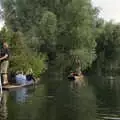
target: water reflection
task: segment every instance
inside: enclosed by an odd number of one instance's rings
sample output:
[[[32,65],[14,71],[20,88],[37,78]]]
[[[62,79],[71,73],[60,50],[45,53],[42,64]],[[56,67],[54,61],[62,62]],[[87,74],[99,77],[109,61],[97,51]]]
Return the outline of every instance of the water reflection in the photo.
[[[7,92],[3,92],[2,96],[0,96],[0,120],[7,120],[8,116],[7,102],[8,93]]]
[[[62,76],[63,80],[60,79],[62,78],[55,79],[56,78],[57,74],[55,74],[55,78],[53,74],[52,73],[52,77],[49,73],[49,77],[45,76],[44,78],[45,82],[41,84],[35,89],[33,87],[27,88],[18,89],[14,91],[6,92],[4,93],[2,98],[1,101],[0,120],[41,120],[39,119],[46,120],[88,120],[107,119],[105,120],[112,119],[116,119],[120,118],[119,114],[120,108],[120,90],[119,86],[120,86],[119,76],[114,79],[109,79],[105,77],[98,77],[89,78],[87,83],[87,79],[84,79],[77,87],[73,88],[71,88],[70,83],[67,79]]]
[[[71,89],[71,87],[65,85],[65,82],[64,85],[61,86],[57,92],[56,100],[57,104],[56,102],[57,112],[57,120],[62,120],[60,119],[67,120],[96,120],[96,100],[91,87],[85,86],[87,87],[80,87],[76,89],[75,87],[75,89]]]
[[[19,102],[25,102],[27,95],[27,88],[21,88],[23,89],[18,89],[14,92],[16,92],[16,101]]]
[[[47,97],[45,97],[45,92],[46,94],[45,90],[46,92],[44,85],[40,85],[37,89],[32,88],[20,89],[17,91],[11,91],[9,94],[8,102],[9,104],[8,109],[9,117],[8,115],[8,120],[37,120],[37,116],[42,116],[44,111],[45,104],[44,104],[46,101]],[[41,111],[40,113],[38,112]]]
[[[64,78],[62,81],[53,80],[46,78],[50,82],[45,82],[45,83],[38,86],[37,89],[29,88],[18,89],[14,91],[6,92],[6,98],[4,95],[4,105],[2,102],[1,107],[5,109],[1,111],[1,115],[4,116],[6,115],[6,117],[0,120],[40,120],[38,119],[47,120],[62,120],[60,119],[67,120],[81,120],[79,119],[88,120],[96,120],[96,99],[93,90],[90,86],[80,86],[76,88],[73,89],[71,88],[68,80]]]
[[[97,99],[97,106],[98,106],[97,110],[97,114],[98,118],[102,119],[111,120],[109,119],[117,120],[115,119],[120,119],[120,86],[119,88],[120,84],[120,76],[113,77],[115,78],[113,79],[108,79],[108,77],[100,77],[96,76],[98,77],[94,77],[94,81],[93,78],[90,80],[93,80],[92,83],[95,89],[95,91]]]

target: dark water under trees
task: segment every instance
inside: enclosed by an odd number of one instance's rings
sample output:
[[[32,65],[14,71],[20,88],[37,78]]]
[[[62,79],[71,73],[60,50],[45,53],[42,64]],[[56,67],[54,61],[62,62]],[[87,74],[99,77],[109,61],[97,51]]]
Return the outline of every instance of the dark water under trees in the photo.
[[[34,87],[18,89],[19,90],[8,92],[4,92],[3,96],[1,100],[0,109],[0,120],[54,120],[105,120],[103,119],[107,120],[114,119],[112,120],[120,119],[120,76],[115,77],[115,79],[111,80],[107,77],[99,76],[101,77],[95,76],[86,78],[85,83],[86,84],[80,86],[76,88],[71,88],[69,83],[66,78],[62,77],[64,75],[61,73],[59,74],[50,70],[51,72],[46,73],[45,78],[43,75],[42,79],[42,83],[38,86],[35,89]]]

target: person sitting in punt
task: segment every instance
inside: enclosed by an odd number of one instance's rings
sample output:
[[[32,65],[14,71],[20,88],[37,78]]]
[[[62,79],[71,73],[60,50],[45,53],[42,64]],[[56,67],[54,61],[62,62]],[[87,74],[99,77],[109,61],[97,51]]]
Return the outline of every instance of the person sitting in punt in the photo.
[[[29,68],[27,72],[26,73],[26,80],[29,81],[34,81],[35,83],[35,79],[33,75],[33,71],[32,68]]]
[[[27,85],[35,83],[36,80],[35,79],[33,75],[33,73],[32,68],[29,68],[27,72],[25,73],[27,74],[23,74],[23,71],[17,71],[16,74],[15,78],[16,82],[16,84],[23,85]]]
[[[74,81],[75,80],[75,76],[77,76],[77,73],[73,72],[72,71],[68,77],[68,78],[70,81]]]
[[[78,78],[83,78],[83,75],[80,71],[79,73],[75,72],[71,72],[69,76],[68,77],[69,80],[72,81],[76,80]]]
[[[23,71],[17,71],[16,74],[15,78],[16,80],[16,84],[17,84],[21,85],[26,84],[26,75],[23,74]]]

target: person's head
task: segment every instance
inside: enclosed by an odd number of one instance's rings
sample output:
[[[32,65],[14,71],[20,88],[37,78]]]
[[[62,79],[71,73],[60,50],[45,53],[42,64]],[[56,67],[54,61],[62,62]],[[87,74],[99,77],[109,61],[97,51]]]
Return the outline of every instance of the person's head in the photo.
[[[32,68],[29,68],[26,74],[33,74],[33,72]]]
[[[23,74],[23,71],[21,69],[20,71],[16,71],[16,75],[21,74]]]
[[[3,42],[3,48],[8,48],[8,43],[7,42]]]

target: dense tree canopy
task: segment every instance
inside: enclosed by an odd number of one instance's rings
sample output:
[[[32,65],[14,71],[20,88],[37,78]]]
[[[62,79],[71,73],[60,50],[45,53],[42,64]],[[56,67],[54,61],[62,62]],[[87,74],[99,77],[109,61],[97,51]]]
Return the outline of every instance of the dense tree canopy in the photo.
[[[97,8],[93,8],[92,3],[91,5],[91,0],[50,0],[52,1],[44,0],[3,0],[2,5],[4,12],[5,25],[8,31],[13,33],[13,34],[17,35],[19,34],[17,46],[18,47],[19,42],[22,41],[24,49],[20,49],[23,53],[20,58],[19,55],[19,60],[27,61],[28,58],[22,56],[29,56],[30,53],[34,53],[33,58],[37,59],[44,61],[43,58],[34,56],[40,56],[47,55],[49,61],[54,60],[54,63],[60,68],[61,65],[63,65],[65,70],[67,68],[75,69],[79,68],[83,70],[86,69],[92,65],[93,61],[100,56],[103,55],[104,57],[113,55],[112,52],[118,51],[119,45],[119,31],[120,27],[117,23],[116,25],[111,22],[106,22],[98,17],[99,11]],[[13,37],[9,36],[11,40],[11,46],[13,46]],[[17,63],[19,61],[16,61],[16,65]]]

